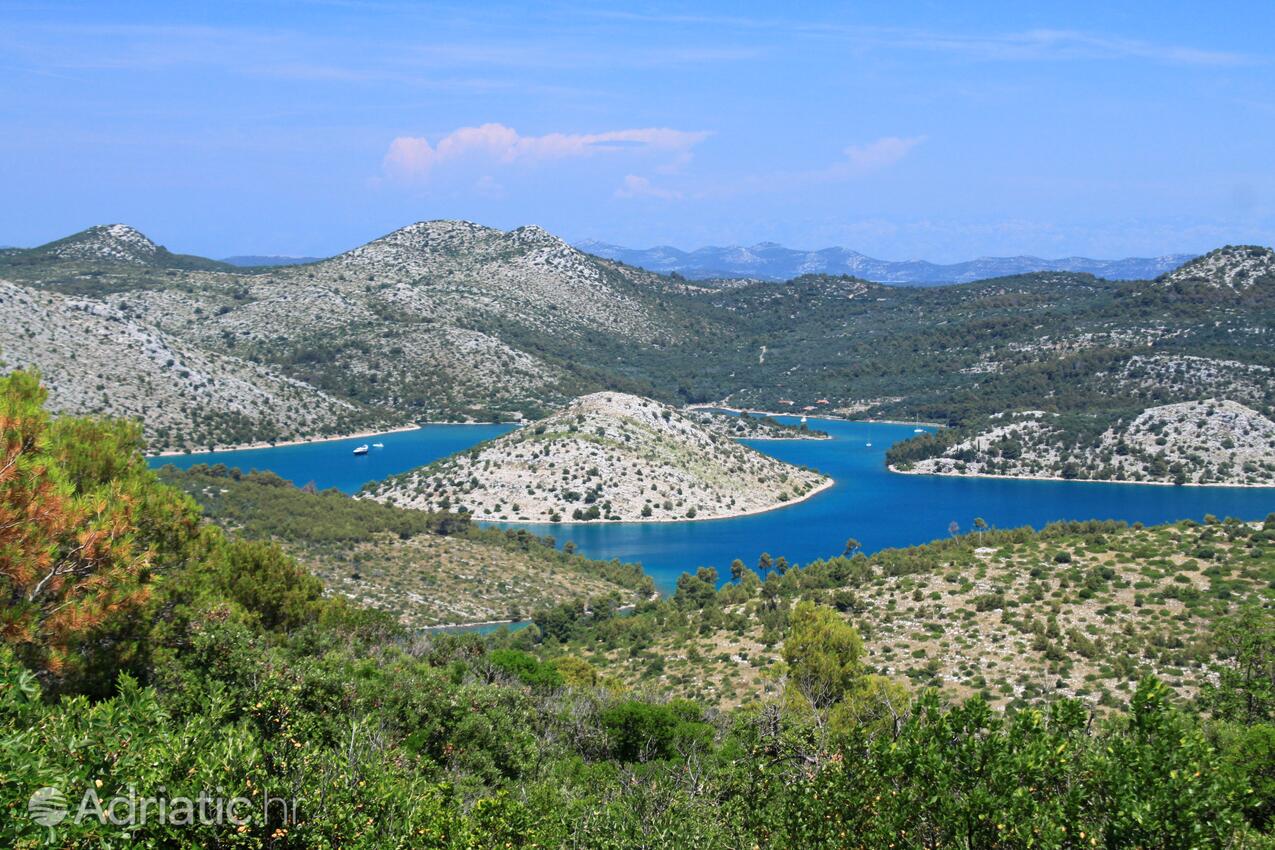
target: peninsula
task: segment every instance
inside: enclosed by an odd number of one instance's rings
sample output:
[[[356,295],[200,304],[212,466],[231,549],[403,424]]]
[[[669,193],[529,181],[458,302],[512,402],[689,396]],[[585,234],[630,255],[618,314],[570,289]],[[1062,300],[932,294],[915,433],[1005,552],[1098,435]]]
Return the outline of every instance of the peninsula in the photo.
[[[804,499],[831,485],[832,480],[816,472],[787,464],[746,447],[670,405],[619,392],[601,392],[580,397],[558,412],[521,429],[425,467],[370,484],[363,496],[405,507],[469,513],[475,519],[543,522],[620,521],[674,521],[730,517],[765,511]]]

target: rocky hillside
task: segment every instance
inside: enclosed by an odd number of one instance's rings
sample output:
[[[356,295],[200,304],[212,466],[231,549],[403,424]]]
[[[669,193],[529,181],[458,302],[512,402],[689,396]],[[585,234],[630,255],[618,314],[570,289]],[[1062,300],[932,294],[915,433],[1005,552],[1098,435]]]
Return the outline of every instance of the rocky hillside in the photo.
[[[1082,699],[1100,713],[1115,705],[1148,673],[1162,677],[1181,699],[1189,699],[1214,677],[1215,646],[1209,637],[1219,619],[1269,595],[1268,583],[1275,579],[1275,517],[1264,522],[1206,521],[1143,528],[1108,522],[1056,523],[1043,530],[984,531],[916,547],[767,571],[764,583],[742,565],[735,582],[716,592],[688,581],[688,592],[653,609],[591,628],[587,623],[558,651],[579,655],[633,688],[653,688],[726,706],[749,702],[776,687],[782,614],[796,599],[811,599],[835,607],[860,630],[872,669],[916,688],[937,688],[961,699],[978,693],[994,705],[1026,705],[1064,696]]]
[[[51,257],[66,260],[118,262],[145,265],[154,262],[160,249],[155,243],[134,228],[123,224],[95,226],[75,235],[44,246],[44,252]]]
[[[670,406],[628,394],[605,392],[580,397],[557,413],[472,450],[370,486],[365,496],[405,507],[468,512],[477,519],[567,522],[598,520],[647,521],[718,518],[766,510],[803,499],[832,482],[820,474],[786,464],[741,445]]]
[[[937,456],[895,465],[896,471],[956,475],[993,475],[1186,484],[1275,486],[1275,422],[1235,401],[1210,399],[1153,407],[1129,419],[1121,419],[1099,433],[1087,432],[1070,419],[1039,411],[997,417],[992,426],[947,448]]]
[[[1181,289],[1190,288],[1208,288],[1240,293],[1261,289],[1269,291],[1275,290],[1275,253],[1269,248],[1257,246],[1227,246],[1208,253],[1187,263],[1160,278],[1157,282],[1163,286]]]
[[[254,370],[348,406],[366,421],[532,420],[543,417],[576,397],[609,389],[682,405],[716,404],[765,410],[836,411],[849,416],[935,422],[965,428],[1003,411],[1040,408],[1098,418],[1101,432],[1117,418],[1149,407],[1214,397],[1240,402],[1270,416],[1270,343],[1275,316],[1269,249],[1222,248],[1157,281],[1123,283],[1071,272],[1047,272],[927,289],[884,286],[853,278],[809,275],[784,283],[700,284],[658,275],[581,252],[535,226],[502,231],[459,220],[416,223],[336,257],[306,265],[245,268],[169,252],[124,224],[98,227],[37,248],[0,251],[0,280],[63,297],[44,306],[56,312],[75,304],[111,316],[206,362],[200,371],[212,385],[230,384]],[[244,402],[205,393],[194,402],[177,390],[156,392],[145,410],[147,432],[156,446],[180,448],[238,435],[244,442],[338,431],[343,420],[318,402],[312,424],[244,412]],[[140,406],[67,374],[58,350],[0,327],[0,361],[41,367],[50,380],[65,387],[68,407],[137,416]],[[127,376],[133,368],[125,348],[103,350],[105,372]]]
[[[300,266],[241,270],[225,264],[172,254],[125,225],[99,226],[38,248],[3,251],[0,273],[20,289],[53,293],[39,302],[50,328],[75,329],[89,313],[105,321],[130,323],[131,335],[158,339],[182,355],[159,360],[174,372],[135,399],[127,376],[150,365],[134,364],[127,339],[97,350],[98,366],[69,369],[65,348],[43,335],[0,333],[0,363],[39,367],[55,387],[62,408],[143,417],[154,448],[200,447],[233,436],[249,441],[335,432],[351,420],[336,413],[353,410],[358,420],[402,424],[411,421],[535,417],[605,383],[616,352],[640,346],[666,347],[687,336],[687,324],[659,308],[663,282],[655,276],[583,254],[535,226],[504,232],[466,222],[420,222],[326,261]],[[285,404],[275,418],[258,416],[252,396],[275,396],[279,381],[316,400],[296,419]],[[186,386],[189,363],[199,359],[200,387],[230,386],[257,372],[253,391],[225,398]],[[95,389],[121,384],[118,394]]]
[[[1162,354],[1158,355],[1136,355],[1094,375],[1092,381],[1109,386],[1114,391],[1149,401],[1163,401],[1176,398],[1199,400],[1210,398],[1224,398],[1239,402],[1269,417],[1275,416],[1275,370],[1268,366],[1226,359],[1181,355]]]
[[[318,265],[311,271],[320,279],[335,277],[337,288],[356,291],[369,283],[384,302],[413,316],[441,321],[483,316],[523,322],[534,332],[577,334],[587,329],[601,330],[645,343],[666,337],[633,285],[655,283],[654,276],[619,270],[614,264],[586,255],[541,228],[532,225],[505,232],[463,221],[430,221],[411,225]]]
[[[226,264],[200,257],[172,253],[129,225],[116,223],[96,226],[30,250],[12,249],[2,252],[5,265],[30,266],[46,270],[50,265],[69,264],[88,269],[121,265],[125,266],[173,269],[229,269]]]
[[[389,423],[389,418],[285,376],[265,366],[194,345],[101,302],[34,290],[0,280],[0,358],[6,368],[38,367],[50,392],[49,409],[71,414],[106,414],[143,420],[153,450],[222,447],[244,442],[312,436]]]

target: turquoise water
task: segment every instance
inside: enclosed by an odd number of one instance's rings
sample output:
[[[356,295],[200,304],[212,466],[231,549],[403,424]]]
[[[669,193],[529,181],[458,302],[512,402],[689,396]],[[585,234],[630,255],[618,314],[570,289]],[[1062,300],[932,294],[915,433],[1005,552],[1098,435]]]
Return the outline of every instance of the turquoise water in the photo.
[[[1275,510],[1275,488],[1207,488],[1077,482],[1026,481],[898,475],[884,469],[884,452],[891,443],[912,436],[912,426],[820,420],[816,425],[834,438],[821,441],[748,441],[757,449],[791,463],[808,465],[834,477],[835,486],[804,502],[767,513],[731,519],[675,523],[505,524],[572,541],[589,557],[640,562],[663,590],[669,590],[682,572],[713,565],[724,578],[736,556],[753,566],[763,551],[798,564],[841,553],[847,537],[859,539],[867,551],[926,542],[946,535],[953,520],[966,531],[979,516],[995,527],[1035,526],[1061,519],[1116,519],[1154,523],[1212,515],[1258,519]],[[156,466],[172,459],[184,466],[200,461],[271,470],[299,484],[312,480],[320,487],[334,486],[351,493],[368,480],[400,472],[510,430],[508,425],[439,426],[379,438],[152,460]],[[360,459],[349,454],[354,444],[382,441],[386,447]]]

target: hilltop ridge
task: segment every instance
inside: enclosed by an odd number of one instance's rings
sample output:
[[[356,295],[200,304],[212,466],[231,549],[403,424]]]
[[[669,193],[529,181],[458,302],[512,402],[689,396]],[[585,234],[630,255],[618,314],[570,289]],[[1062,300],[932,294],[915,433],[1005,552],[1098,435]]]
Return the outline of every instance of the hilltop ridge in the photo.
[[[152,262],[160,251],[159,246],[133,227],[123,224],[111,224],[91,227],[79,233],[45,245],[37,249],[59,258],[78,260],[102,260],[143,264]]]
[[[8,264],[39,265],[50,263],[66,263],[81,267],[96,264],[183,269],[230,269],[230,265],[219,261],[188,255],[174,254],[156,243],[136,228],[126,224],[115,223],[94,226],[48,243],[30,249],[14,248],[5,250],[2,257]]]
[[[243,269],[209,260],[175,256],[126,225],[100,226],[35,249],[17,249],[0,254],[0,276],[32,294],[45,290],[69,300],[46,299],[43,309],[73,312],[85,306],[113,321],[129,321],[185,350],[209,352],[209,381],[228,380],[246,368],[273,372],[359,413],[360,418],[398,425],[421,420],[516,419],[541,415],[584,391],[600,389],[611,349],[645,345],[667,346],[687,336],[688,322],[658,310],[662,279],[580,253],[541,228],[529,226],[506,232],[468,222],[432,221],[412,224],[330,259],[303,265]],[[195,404],[174,378],[170,392],[160,381],[148,406],[147,435],[155,449],[205,448],[207,439],[226,430],[199,421],[238,414],[229,399],[207,398]],[[83,411],[82,399],[103,397],[87,410],[138,416],[139,406],[94,389],[99,382],[84,368],[67,369],[59,350],[41,336],[16,339],[0,333],[0,359],[11,365],[40,367],[56,386],[67,410]],[[128,375],[134,355],[124,339],[98,335],[95,350],[108,373]],[[311,428],[250,427],[244,419],[235,431],[245,442],[300,436]],[[338,416],[318,415],[320,433],[339,433]],[[69,315],[60,324],[73,327],[80,320]],[[313,405],[319,411],[332,410],[329,401]]]
[[[1207,288],[1242,293],[1260,289],[1275,292],[1275,251],[1261,246],[1228,246],[1210,252],[1187,263],[1158,279],[1157,285],[1179,288]]]
[[[334,257],[305,265],[245,268],[170,253],[127,225],[100,226],[38,248],[0,251],[0,277],[30,292],[58,295],[41,308],[58,314],[88,307],[111,323],[126,322],[206,362],[209,385],[230,385],[254,370],[285,378],[317,398],[313,427],[242,417],[238,402],[218,394],[191,396],[176,377],[159,381],[145,408],[99,389],[91,369],[69,368],[50,338],[0,331],[0,357],[7,365],[40,367],[67,400],[94,399],[88,410],[143,416],[154,449],[200,448],[233,432],[245,442],[339,433],[337,401],[358,418],[401,426],[415,421],[537,420],[582,395],[606,390],[634,394],[676,405],[717,404],[729,407],[938,422],[965,429],[991,414],[1038,408],[1094,417],[1103,430],[1120,416],[1159,405],[1211,398],[1241,401],[1269,418],[1273,397],[1261,385],[1270,362],[1272,253],[1256,247],[1221,248],[1156,281],[1117,282],[1078,272],[1047,271],[929,289],[890,286],[848,276],[806,274],[782,284],[754,281],[695,282],[656,274],[584,253],[535,224],[504,231],[469,221],[419,221]],[[98,333],[93,344],[106,373],[128,376],[135,354],[125,340]],[[68,328],[81,320],[68,314],[57,321]]]

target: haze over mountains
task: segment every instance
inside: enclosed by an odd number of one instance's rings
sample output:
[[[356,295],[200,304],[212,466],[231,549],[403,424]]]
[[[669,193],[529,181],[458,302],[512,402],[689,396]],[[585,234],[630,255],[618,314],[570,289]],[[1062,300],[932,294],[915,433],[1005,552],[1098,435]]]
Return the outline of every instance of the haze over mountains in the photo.
[[[850,275],[879,283],[922,286],[969,282],[996,277],[1046,271],[1086,273],[1112,280],[1154,279],[1195,257],[1190,254],[1175,254],[1158,257],[1103,260],[1078,257],[1047,259],[1032,256],[984,257],[955,264],[938,264],[920,260],[898,261],[878,260],[840,246],[811,251],[793,249],[768,241],[749,246],[705,247],[688,252],[669,246],[634,249],[588,239],[575,245],[582,251],[660,273],[677,273],[691,279],[746,278],[775,281],[789,279],[806,274]]]
[[[322,261],[322,257],[262,255],[238,255],[223,258],[221,262],[240,267],[262,267],[299,265]]]

